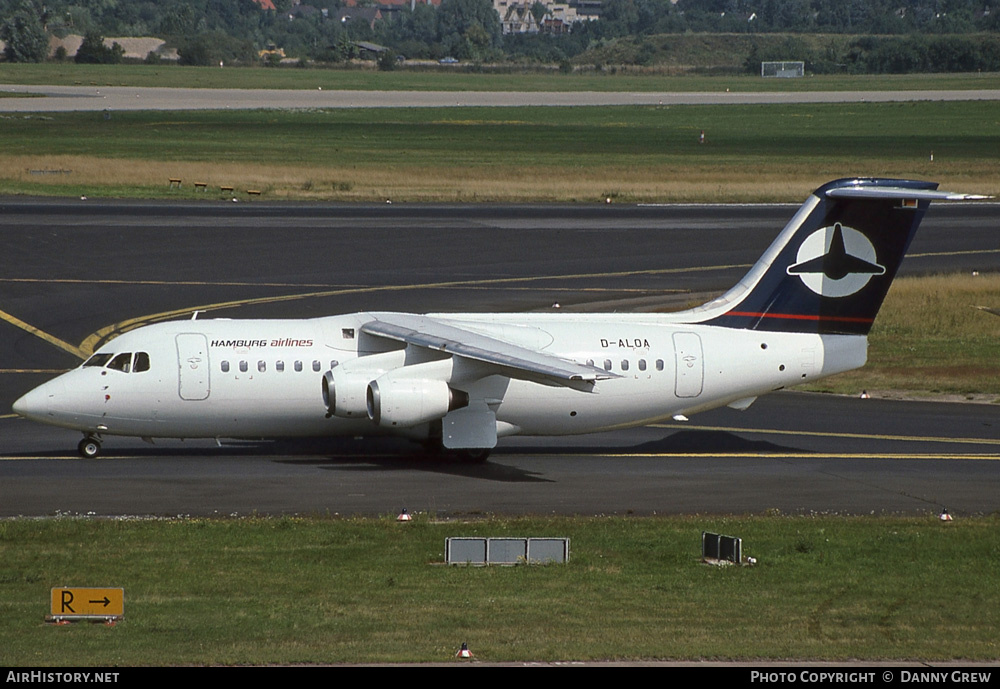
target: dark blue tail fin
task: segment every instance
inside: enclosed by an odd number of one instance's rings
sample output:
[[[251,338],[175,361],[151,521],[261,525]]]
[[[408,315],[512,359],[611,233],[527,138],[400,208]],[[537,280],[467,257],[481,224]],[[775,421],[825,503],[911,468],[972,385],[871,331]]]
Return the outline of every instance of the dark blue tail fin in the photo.
[[[736,287],[697,311],[707,310],[705,324],[756,330],[867,335],[929,202],[936,199],[982,198],[936,191],[937,183],[888,179],[841,179],[817,188],[757,263]]]

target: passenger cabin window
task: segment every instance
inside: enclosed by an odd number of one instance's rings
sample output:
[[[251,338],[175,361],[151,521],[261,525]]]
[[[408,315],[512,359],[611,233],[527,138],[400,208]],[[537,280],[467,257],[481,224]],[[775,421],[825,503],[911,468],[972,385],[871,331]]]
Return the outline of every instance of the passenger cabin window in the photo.
[[[638,367],[640,371],[645,371],[646,369],[646,363],[645,359],[642,359],[638,360]]]
[[[148,370],[149,366],[148,356],[143,353],[138,353],[132,365],[134,371]],[[257,372],[266,373],[268,364],[266,360],[258,360],[256,366]],[[274,362],[274,370],[283,373],[286,369],[286,364],[282,359]],[[239,371],[245,373],[249,371],[250,365],[247,360],[237,362]],[[231,364],[228,360],[220,361],[220,368],[223,373],[231,372]],[[322,371],[322,361],[315,360],[310,363],[311,370],[318,372]],[[302,372],[304,368],[304,361],[293,361],[292,368],[297,372]],[[331,370],[339,365],[339,361],[333,359],[330,363]],[[89,359],[84,365],[91,366],[100,364],[91,363]],[[113,363],[118,362],[118,357],[114,358]],[[115,355],[104,355],[109,358]]]
[[[664,363],[662,359],[657,359],[655,365],[657,371],[663,371],[664,367]]]
[[[629,361],[627,360],[622,360],[621,365],[621,370],[626,372],[629,368]]]

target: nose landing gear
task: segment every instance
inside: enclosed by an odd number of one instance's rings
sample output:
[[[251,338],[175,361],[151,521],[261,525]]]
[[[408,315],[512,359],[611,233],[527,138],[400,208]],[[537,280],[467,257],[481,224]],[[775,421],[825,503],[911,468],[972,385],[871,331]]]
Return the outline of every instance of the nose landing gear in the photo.
[[[96,458],[99,454],[101,449],[101,440],[99,436],[87,435],[80,442],[77,449],[79,453],[83,458],[90,459]]]

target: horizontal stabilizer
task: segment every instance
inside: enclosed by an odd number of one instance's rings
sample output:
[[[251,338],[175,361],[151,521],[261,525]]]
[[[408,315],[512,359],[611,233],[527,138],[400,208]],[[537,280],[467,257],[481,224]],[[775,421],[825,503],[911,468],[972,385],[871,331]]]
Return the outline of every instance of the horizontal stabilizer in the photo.
[[[976,195],[944,191],[898,187],[876,187],[859,185],[827,189],[825,196],[832,198],[880,199],[908,199],[934,201],[969,201],[989,199],[993,196]]]

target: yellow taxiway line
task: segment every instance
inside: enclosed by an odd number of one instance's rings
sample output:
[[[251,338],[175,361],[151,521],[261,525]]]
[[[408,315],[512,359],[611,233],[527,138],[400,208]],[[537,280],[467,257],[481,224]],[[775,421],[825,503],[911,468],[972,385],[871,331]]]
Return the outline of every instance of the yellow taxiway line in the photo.
[[[814,431],[745,428],[717,426],[702,426],[686,424],[652,424],[648,427],[675,430],[691,430],[778,435],[823,437],[870,440],[880,440],[910,442],[974,444],[985,445],[1000,445],[1000,439],[960,438],[933,436],[915,436]],[[866,454],[858,456],[871,456]],[[768,453],[770,457],[775,455]]]
[[[787,460],[850,460],[854,459],[869,460],[953,460],[1000,461],[1000,454],[954,454],[946,453],[910,454],[888,453],[806,453],[761,453],[757,452],[737,453],[628,453],[595,451],[590,453],[550,452],[539,453],[538,457],[551,458],[587,458],[602,457],[612,460],[639,459],[675,460],[684,459],[726,459],[757,460],[764,459]],[[57,455],[37,455],[0,456],[0,461],[47,460],[59,460],[80,461],[79,455],[75,454]],[[397,455],[367,455],[338,458],[342,460],[354,459],[360,462],[370,462],[377,459],[393,458]],[[118,454],[105,458],[111,461],[144,458],[148,456]],[[518,454],[508,455],[501,451],[495,451],[492,455],[493,461],[505,457],[519,457],[524,455]],[[206,452],[210,452],[212,448],[205,448]],[[1,415],[0,419],[9,418]],[[330,457],[331,462],[337,458]]]
[[[4,311],[0,311],[0,319],[9,323],[53,345],[82,359],[88,358],[89,354],[82,349],[53,336],[27,323]]]
[[[606,457],[616,459],[642,458],[671,459],[689,458],[750,459],[860,459],[905,460],[982,460],[1000,461],[1000,454],[924,453],[875,453],[779,452],[774,453],[760,452],[724,453],[664,452],[662,453],[603,453]]]

